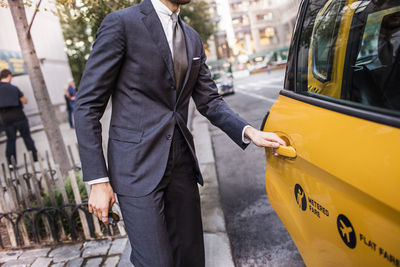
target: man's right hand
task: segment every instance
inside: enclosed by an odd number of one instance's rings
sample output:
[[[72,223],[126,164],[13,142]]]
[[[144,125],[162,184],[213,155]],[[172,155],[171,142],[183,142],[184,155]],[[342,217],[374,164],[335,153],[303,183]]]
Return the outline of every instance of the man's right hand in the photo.
[[[109,182],[104,183],[94,184],[91,187],[91,192],[89,198],[88,206],[89,208],[89,212],[92,213],[102,221],[103,223],[108,224],[108,216],[109,210],[115,202],[115,198],[113,190]]]
[[[280,138],[279,136],[274,133],[260,131],[250,126],[246,128],[245,132],[245,136],[252,140],[252,141],[256,146],[261,147],[279,148],[279,146],[286,146],[286,145],[285,141]]]

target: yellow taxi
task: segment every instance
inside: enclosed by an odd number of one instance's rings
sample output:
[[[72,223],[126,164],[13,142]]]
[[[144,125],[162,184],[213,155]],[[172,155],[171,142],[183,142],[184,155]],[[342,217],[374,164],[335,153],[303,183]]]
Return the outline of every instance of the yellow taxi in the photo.
[[[267,149],[266,188],[270,202],[288,230],[307,266],[400,266],[400,0],[395,0],[304,0],[301,5],[291,44],[284,89],[266,117],[262,127],[264,131],[275,132],[289,144],[274,151]]]

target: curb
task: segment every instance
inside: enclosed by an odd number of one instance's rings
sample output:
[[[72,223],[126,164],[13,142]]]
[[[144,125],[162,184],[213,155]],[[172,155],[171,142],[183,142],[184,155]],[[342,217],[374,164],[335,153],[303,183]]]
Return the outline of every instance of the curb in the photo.
[[[225,217],[221,206],[218,181],[215,161],[209,128],[209,121],[195,111],[193,115],[193,123],[192,121],[194,139],[199,166],[204,178],[204,186],[200,188],[201,203],[202,211],[204,237],[205,249],[206,267],[235,267],[233,260],[231,246],[229,238],[226,229]]]

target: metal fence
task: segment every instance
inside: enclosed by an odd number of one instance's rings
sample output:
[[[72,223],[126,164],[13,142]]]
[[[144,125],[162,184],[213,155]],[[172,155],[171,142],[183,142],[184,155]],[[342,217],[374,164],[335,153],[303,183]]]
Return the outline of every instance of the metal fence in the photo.
[[[106,236],[127,235],[122,221],[112,226],[106,226],[93,215],[88,212],[87,205],[87,198],[90,188],[81,180],[81,172],[73,157],[72,148],[68,146],[69,153],[73,168],[69,173],[68,177],[63,177],[57,165],[52,165],[48,151],[45,152],[45,160],[38,155],[38,163],[34,163],[32,153],[24,155],[24,165],[18,169],[15,165],[16,160],[12,159],[14,168],[9,169],[7,164],[1,164],[0,177],[0,249],[40,246],[65,242],[92,240]],[[118,203],[115,203],[113,209],[120,213]]]

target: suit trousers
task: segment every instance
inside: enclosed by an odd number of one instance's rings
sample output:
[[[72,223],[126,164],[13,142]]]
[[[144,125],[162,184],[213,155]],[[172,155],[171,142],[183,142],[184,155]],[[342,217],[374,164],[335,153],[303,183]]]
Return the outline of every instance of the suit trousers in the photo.
[[[119,202],[132,248],[131,261],[136,267],[204,267],[205,263],[203,233],[201,216],[200,199],[198,187],[195,177],[194,159],[184,138],[176,125],[165,173],[160,183],[154,191],[143,197],[134,197],[118,195]]]

